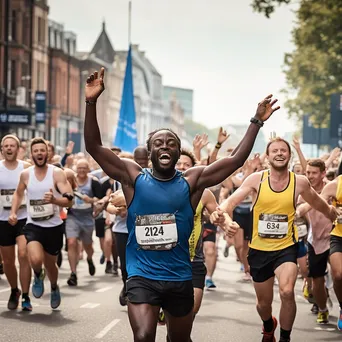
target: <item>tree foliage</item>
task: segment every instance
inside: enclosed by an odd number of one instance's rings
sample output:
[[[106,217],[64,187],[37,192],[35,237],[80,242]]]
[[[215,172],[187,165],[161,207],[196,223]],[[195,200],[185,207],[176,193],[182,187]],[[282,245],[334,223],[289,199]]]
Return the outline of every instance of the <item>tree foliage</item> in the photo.
[[[252,6],[255,11],[261,13],[265,14],[266,17],[269,18],[271,14],[275,11],[275,5],[278,5],[279,6],[283,4],[289,4],[289,3],[294,0],[253,0]]]
[[[296,14],[296,25],[292,32],[292,36],[295,46],[295,50],[291,53],[285,54],[285,60],[284,71],[286,75],[287,87],[284,91],[287,96],[286,106],[289,110],[289,114],[301,120],[302,114],[310,114],[312,119],[317,125],[324,126],[328,123],[330,110],[330,100],[331,94],[335,93],[342,92],[342,7],[341,0],[301,0],[299,8]],[[266,2],[270,7],[272,3],[290,2],[285,0],[263,1],[254,0],[253,6],[257,6],[257,10],[261,11],[261,5]]]

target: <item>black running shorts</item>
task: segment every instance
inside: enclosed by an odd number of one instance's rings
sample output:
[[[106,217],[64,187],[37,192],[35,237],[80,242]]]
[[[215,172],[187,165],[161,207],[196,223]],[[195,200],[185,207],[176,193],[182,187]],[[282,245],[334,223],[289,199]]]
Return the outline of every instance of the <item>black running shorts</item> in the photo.
[[[26,219],[20,219],[22,220],[18,220],[17,224],[14,226],[10,225],[7,221],[0,221],[0,246],[4,246],[5,247],[10,246],[14,246],[16,243],[16,238],[19,236],[24,234],[23,229],[26,223]]]
[[[53,227],[41,227],[30,223],[25,225],[24,229],[24,233],[27,241],[27,244],[34,241],[39,242],[43,247],[44,251],[51,255],[57,256],[62,248],[63,246],[63,224]]]
[[[309,277],[313,278],[317,278],[324,277],[326,270],[328,262],[329,254],[329,249],[323,253],[319,254],[316,254],[314,249],[312,245],[308,242],[308,251],[309,273]]]
[[[330,242],[330,255],[334,254],[335,253],[342,253],[342,237],[338,237],[338,236],[331,235]]]
[[[135,304],[139,304],[146,303],[155,306],[160,306],[163,310],[168,312],[171,315],[175,317],[183,317],[187,315],[192,311],[194,303],[194,297],[192,281],[191,280],[185,281],[157,281],[137,276],[133,276],[128,279],[126,283],[127,295],[129,302]]]
[[[207,271],[205,264],[202,262],[192,262],[192,283],[194,288],[204,289],[205,282],[205,278]]]
[[[275,276],[274,271],[281,265],[286,262],[292,262],[297,264],[298,243],[296,244],[281,250],[275,251],[262,251],[250,248],[248,254],[248,262],[250,266],[250,273],[252,277],[254,282],[264,282],[269,279]]]

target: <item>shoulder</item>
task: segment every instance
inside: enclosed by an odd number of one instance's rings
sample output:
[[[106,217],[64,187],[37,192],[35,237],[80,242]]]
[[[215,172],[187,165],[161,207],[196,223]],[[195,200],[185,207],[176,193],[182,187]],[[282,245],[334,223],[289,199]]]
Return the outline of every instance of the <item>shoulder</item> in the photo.
[[[300,186],[298,187],[302,187],[306,188],[310,186],[310,185],[309,181],[307,177],[303,175],[295,175],[294,173],[294,177],[296,181],[296,185]]]
[[[200,176],[206,167],[207,166],[195,166],[187,170],[183,173],[184,177],[188,178],[189,177],[193,177]]]
[[[21,162],[23,163],[24,170],[25,169],[26,169],[32,166],[32,164],[26,161]]]
[[[58,179],[65,178],[66,178],[66,174],[64,170],[63,170],[58,167],[53,167],[53,176]]]

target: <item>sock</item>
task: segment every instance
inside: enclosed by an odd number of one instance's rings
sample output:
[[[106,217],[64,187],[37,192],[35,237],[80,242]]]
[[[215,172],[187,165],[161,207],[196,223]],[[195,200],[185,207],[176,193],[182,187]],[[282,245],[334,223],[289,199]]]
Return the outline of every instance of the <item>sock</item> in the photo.
[[[271,318],[265,321],[263,321],[264,331],[267,332],[272,332],[274,325],[273,317],[271,315]]]
[[[107,264],[111,264],[111,260],[107,260],[106,264],[107,262]]]
[[[34,273],[38,279],[40,277],[41,273],[42,270],[41,270],[37,273],[35,270]]]
[[[19,291],[18,287],[14,288],[12,288],[11,291],[13,293],[15,293]]]
[[[287,331],[289,330],[285,330],[281,328],[280,328],[280,337],[284,339],[288,339],[290,338],[291,330]]]
[[[23,299],[28,299],[29,298],[28,293],[23,293],[22,296]]]
[[[206,276],[205,279],[207,280],[211,280],[213,278],[210,276]]]
[[[51,290],[54,291],[57,289],[57,284],[51,284]]]
[[[340,300],[339,302],[340,310],[342,310],[342,302]]]
[[[327,307],[323,308],[325,309],[319,309],[319,312],[324,312],[328,311]]]

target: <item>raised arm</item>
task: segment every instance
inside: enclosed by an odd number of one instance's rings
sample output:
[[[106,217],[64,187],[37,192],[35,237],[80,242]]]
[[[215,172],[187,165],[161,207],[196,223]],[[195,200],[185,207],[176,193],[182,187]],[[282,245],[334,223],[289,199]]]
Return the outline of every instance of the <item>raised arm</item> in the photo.
[[[260,172],[256,173],[254,173],[247,177],[238,189],[230,196],[225,201],[221,203],[219,207],[221,210],[227,212],[232,218],[233,211],[237,205],[238,206],[251,192],[256,192],[261,180],[261,176],[262,176]]]
[[[209,164],[211,164],[217,160],[217,156],[220,149],[223,143],[228,139],[230,135],[221,127],[220,127],[217,139],[217,142],[213,150],[210,155],[209,160]]]
[[[298,138],[294,137],[293,140],[293,144],[292,144],[296,151],[298,156],[299,160],[304,172],[306,171],[307,163],[306,159],[301,149],[300,144]]]
[[[337,214],[336,210],[331,206],[329,206],[327,202],[319,195],[315,192],[315,191],[310,185],[309,181],[303,176],[296,176],[299,189],[300,193],[302,197],[310,206],[318,211],[322,212],[325,216],[333,222],[336,218]]]
[[[86,105],[84,132],[84,136],[86,149],[89,153],[97,162],[108,176],[119,181],[124,184],[134,184],[135,179],[141,170],[141,167],[133,161],[129,160],[122,160],[108,148],[104,147],[101,140],[100,132],[97,120],[96,103],[98,98],[104,90],[104,68],[102,68],[99,77],[97,71],[88,77],[85,89]]]
[[[251,120],[252,122],[248,128],[244,136],[233,155],[223,158],[204,168],[198,180],[197,185],[198,188],[206,188],[221,183],[237,169],[242,166],[248,157],[253,147],[257,135],[264,122],[272,115],[272,113],[280,108],[279,106],[274,108],[271,107],[278,101],[276,100],[272,100],[272,95],[269,95],[262,101],[258,105],[255,116]]]

